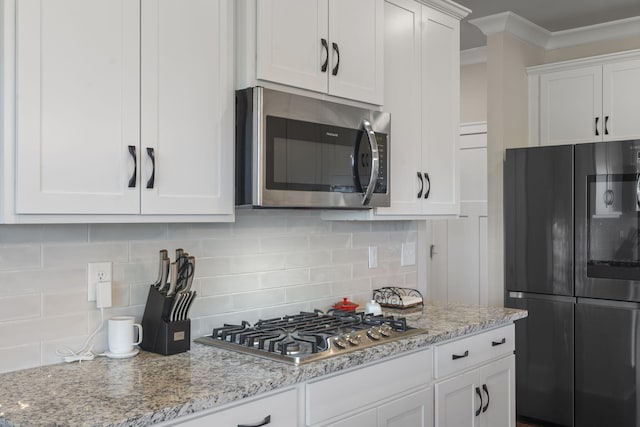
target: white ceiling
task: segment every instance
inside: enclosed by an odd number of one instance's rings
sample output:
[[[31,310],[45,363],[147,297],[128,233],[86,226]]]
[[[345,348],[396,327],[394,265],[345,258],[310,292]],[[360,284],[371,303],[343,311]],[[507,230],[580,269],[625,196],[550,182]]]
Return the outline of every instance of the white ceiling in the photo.
[[[469,49],[486,45],[486,38],[478,28],[468,23],[467,20],[509,11],[514,13],[552,32],[592,25],[636,16],[640,16],[640,0],[453,0],[456,2],[472,10],[471,14],[465,18],[461,25],[461,50]]]

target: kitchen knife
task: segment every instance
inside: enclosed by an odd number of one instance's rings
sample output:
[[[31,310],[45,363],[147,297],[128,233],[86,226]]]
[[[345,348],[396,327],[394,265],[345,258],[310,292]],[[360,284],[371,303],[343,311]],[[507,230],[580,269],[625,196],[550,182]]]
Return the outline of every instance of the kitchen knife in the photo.
[[[168,257],[168,251],[165,249],[159,251],[159,258],[158,275],[156,280],[153,284],[153,286],[157,288],[160,286],[164,269],[164,259]]]
[[[167,297],[171,297],[175,294],[176,290],[177,283],[178,277],[178,272],[177,263],[175,262],[171,262],[170,269],[170,276],[171,274],[169,286],[167,293]]]
[[[162,260],[162,275],[160,283],[158,290],[161,292],[165,292],[167,288],[169,272],[170,268],[170,260],[168,257]]]

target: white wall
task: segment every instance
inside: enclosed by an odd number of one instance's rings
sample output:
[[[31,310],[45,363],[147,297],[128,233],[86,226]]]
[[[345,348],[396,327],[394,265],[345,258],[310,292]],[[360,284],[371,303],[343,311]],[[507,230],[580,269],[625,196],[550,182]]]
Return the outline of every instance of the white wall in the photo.
[[[477,64],[466,65],[461,67],[460,76],[461,114],[461,123],[465,123],[486,122],[487,118],[487,63],[479,63]]]
[[[100,322],[100,313],[93,302],[87,302],[86,263],[93,261],[114,261],[113,307],[105,310],[105,317],[129,313],[141,319],[149,287],[157,275],[157,252],[164,247],[171,252],[180,246],[196,257],[196,278],[193,288],[199,293],[191,312],[193,338],[210,333],[214,325],[244,319],[251,321],[314,308],[326,309],[346,296],[363,305],[370,297],[372,289],[388,285],[417,287],[417,266],[400,267],[400,250],[402,242],[417,242],[419,223],[410,221],[388,222],[342,222],[322,221],[317,211],[239,211],[234,224],[0,225],[0,372],[60,362],[54,351],[60,346],[79,347]],[[379,264],[376,269],[368,269],[368,249],[371,244],[378,247]],[[103,351],[106,347],[106,325],[96,339],[96,350]]]

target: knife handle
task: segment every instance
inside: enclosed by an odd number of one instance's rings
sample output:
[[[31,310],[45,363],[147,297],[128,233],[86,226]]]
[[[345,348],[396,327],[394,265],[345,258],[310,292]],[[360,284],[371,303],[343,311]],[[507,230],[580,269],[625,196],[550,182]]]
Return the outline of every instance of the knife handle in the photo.
[[[169,297],[173,296],[176,290],[178,274],[177,262],[172,262],[171,265],[171,280],[170,278],[169,288],[167,292],[167,297]]]

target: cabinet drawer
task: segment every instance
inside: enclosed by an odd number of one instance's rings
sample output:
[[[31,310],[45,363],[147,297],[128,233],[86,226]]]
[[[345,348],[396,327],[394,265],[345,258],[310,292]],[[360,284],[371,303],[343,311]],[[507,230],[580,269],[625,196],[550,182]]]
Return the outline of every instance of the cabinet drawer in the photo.
[[[338,375],[327,379],[306,384],[306,425],[312,425],[346,413],[351,413],[357,408],[362,408],[394,395],[429,383],[432,379],[432,349],[428,349]]]
[[[512,353],[515,349],[515,334],[514,325],[510,324],[499,328],[437,346],[435,349],[435,365],[434,372],[435,378],[441,378],[475,365],[480,364],[503,355]]]
[[[266,422],[269,416],[269,427],[296,427],[298,419],[297,404],[297,389],[293,389],[287,391],[261,398],[207,415],[178,423],[180,426],[189,427],[208,427],[212,426],[221,427],[236,427],[240,425],[261,425],[260,422]]]

